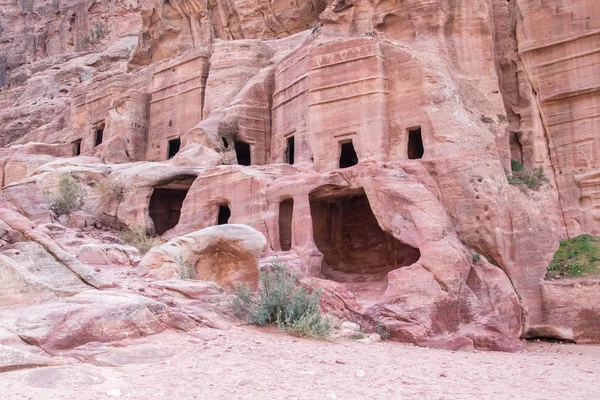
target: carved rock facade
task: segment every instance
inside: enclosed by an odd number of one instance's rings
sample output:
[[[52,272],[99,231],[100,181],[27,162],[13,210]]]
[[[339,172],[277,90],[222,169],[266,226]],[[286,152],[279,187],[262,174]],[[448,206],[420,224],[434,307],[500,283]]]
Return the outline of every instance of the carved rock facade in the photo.
[[[543,279],[560,239],[585,233],[600,235],[600,133],[598,109],[600,10],[594,0],[463,0],[451,2],[440,0],[314,0],[278,1],[149,0],[142,3],[74,1],[53,13],[40,6],[12,8],[0,20],[0,50],[0,130],[4,195],[23,215],[37,223],[52,220],[42,194],[55,188],[61,173],[69,172],[86,188],[85,215],[113,227],[146,228],[169,240],[218,224],[248,224],[267,239],[259,261],[264,265],[277,260],[300,272],[309,286],[325,288],[324,301],[330,313],[359,317],[371,324],[385,323],[396,339],[432,346],[518,350],[521,338],[545,336],[581,341],[598,341],[600,304],[564,301],[593,291],[594,284],[560,284]],[[504,169],[511,169],[511,158],[530,168],[542,167],[550,182],[537,191],[509,186]],[[109,183],[123,187],[122,196],[107,202],[98,188]],[[39,20],[47,21],[45,33],[33,37],[29,28]],[[146,256],[144,266],[162,271],[159,257]],[[556,314],[571,306],[569,318]]]

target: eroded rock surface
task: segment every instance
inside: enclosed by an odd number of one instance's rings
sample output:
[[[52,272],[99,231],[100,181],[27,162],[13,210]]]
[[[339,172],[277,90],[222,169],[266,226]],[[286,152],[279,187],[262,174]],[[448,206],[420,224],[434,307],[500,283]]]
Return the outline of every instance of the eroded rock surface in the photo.
[[[67,4],[11,3],[0,16],[0,176],[3,188],[0,200],[0,284],[0,326],[48,351],[202,325],[226,328],[227,318],[213,300],[228,296],[215,282],[230,291],[238,280],[255,284],[260,268],[277,262],[298,273],[307,287],[323,290],[323,310],[368,326],[385,326],[396,340],[454,349],[520,350],[522,338],[543,336],[588,342],[599,342],[597,282],[584,278],[569,282],[544,281],[547,267],[561,239],[585,233],[600,235],[600,155],[598,113],[600,10],[595,0],[500,0],[424,1],[316,0],[280,1],[148,0],[141,3],[73,0]],[[51,203],[65,175],[70,175],[82,197],[80,211],[58,216]],[[115,233],[124,229],[147,231],[167,241],[142,256]],[[507,175],[521,163],[528,171],[541,170],[545,178],[534,188],[509,184]],[[135,317],[115,317],[102,332],[97,327],[116,312],[119,303]]]

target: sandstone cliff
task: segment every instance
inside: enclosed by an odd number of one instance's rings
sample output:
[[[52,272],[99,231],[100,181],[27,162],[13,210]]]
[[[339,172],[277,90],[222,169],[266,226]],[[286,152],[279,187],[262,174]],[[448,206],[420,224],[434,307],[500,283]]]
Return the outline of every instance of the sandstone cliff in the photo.
[[[431,346],[518,350],[524,337],[552,337],[584,342],[600,340],[600,303],[597,280],[586,278],[556,282],[544,278],[560,240],[586,233],[600,236],[600,41],[600,5],[594,0],[152,0],[140,1],[76,0],[55,3],[38,0],[1,0],[0,27],[0,177],[2,181],[6,252],[23,242],[23,234],[46,248],[68,253],[59,262],[69,264],[75,249],[72,234],[102,247],[111,241],[98,238],[94,226],[150,230],[190,256],[195,275],[227,285],[237,276],[255,280],[256,260],[236,236],[199,245],[194,232],[219,224],[246,224],[267,238],[259,262],[265,265],[277,259],[301,273],[307,286],[324,288],[324,308],[341,318],[360,318],[368,324],[385,324],[395,339]],[[53,193],[62,175],[71,174],[85,191],[83,209],[74,217],[58,216],[47,206],[47,193]],[[136,275],[164,279],[181,276],[174,255],[165,255],[164,244],[137,266],[128,256],[104,264],[129,264]],[[532,171],[540,167],[548,180],[535,189],[508,184],[507,175],[518,163]],[[80,252],[75,271],[94,267],[99,259]],[[106,199],[106,187],[120,187],[120,195]],[[21,304],[16,296],[6,296],[0,304]],[[93,284],[83,274],[73,287]],[[89,300],[79,293],[70,303]],[[26,235],[39,229],[45,237]]]

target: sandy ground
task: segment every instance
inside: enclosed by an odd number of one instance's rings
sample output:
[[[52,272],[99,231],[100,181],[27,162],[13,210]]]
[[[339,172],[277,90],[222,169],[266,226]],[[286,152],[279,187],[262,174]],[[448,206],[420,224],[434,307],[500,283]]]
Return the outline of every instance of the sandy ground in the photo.
[[[528,344],[528,352],[515,354],[492,352],[455,352],[422,348],[391,342],[365,344],[349,340],[322,342],[295,338],[277,332],[244,328],[234,328],[228,331],[202,329],[188,333],[168,333],[131,342],[124,346],[111,346],[110,351],[96,356],[94,363],[113,364],[109,366],[83,364],[7,372],[0,375],[0,399],[80,400],[121,398],[132,399],[462,399],[600,399],[600,346],[588,346],[537,342]]]

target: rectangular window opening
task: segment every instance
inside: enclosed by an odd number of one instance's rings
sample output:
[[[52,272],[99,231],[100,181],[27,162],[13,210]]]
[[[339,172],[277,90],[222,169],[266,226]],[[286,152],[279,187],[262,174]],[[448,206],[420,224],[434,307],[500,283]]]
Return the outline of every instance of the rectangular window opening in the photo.
[[[181,142],[180,138],[176,138],[168,141],[168,159],[172,159],[179,151],[181,146]]]
[[[287,143],[285,157],[286,155],[286,163],[287,161],[290,165],[294,165],[295,145],[294,136],[289,136],[291,137],[287,138],[286,145]]]
[[[99,146],[103,141],[103,135],[105,127],[105,123],[103,122],[102,121],[95,129],[95,147]]]
[[[422,139],[421,127],[416,127],[418,128],[413,128],[408,130],[409,137],[408,140],[408,159],[421,159],[424,154],[424,147]]]
[[[82,141],[83,140],[79,139],[73,142],[73,152],[74,156],[79,156],[81,153],[81,145]]]
[[[290,251],[292,246],[292,233],[293,211],[294,201],[290,198],[282,201],[279,205],[279,235],[281,250],[284,251]]]
[[[353,145],[353,141],[348,141],[346,142],[341,142],[341,147],[339,163],[339,168],[346,168],[351,167],[358,164],[358,157]]]
[[[251,166],[251,153],[249,144],[241,141],[236,140],[234,144],[237,160],[239,165],[247,166]]]

